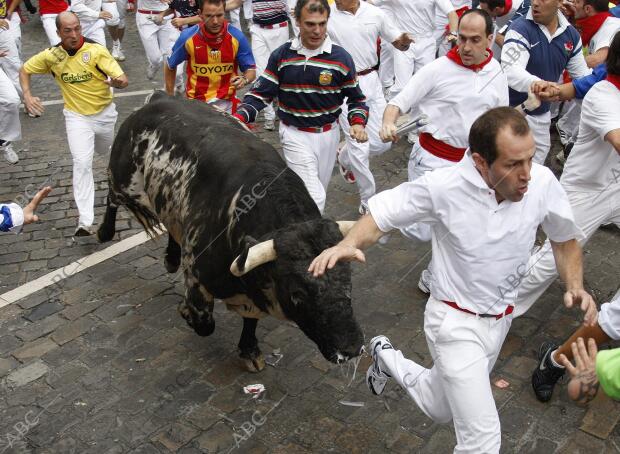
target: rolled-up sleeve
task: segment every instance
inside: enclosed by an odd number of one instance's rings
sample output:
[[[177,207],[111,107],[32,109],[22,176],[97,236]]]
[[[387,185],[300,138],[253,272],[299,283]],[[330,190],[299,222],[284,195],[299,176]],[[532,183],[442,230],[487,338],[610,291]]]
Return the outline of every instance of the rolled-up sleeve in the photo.
[[[546,214],[542,223],[541,227],[551,241],[558,242],[565,242],[573,239],[580,240],[584,238],[584,234],[575,222],[573,212],[567,195],[560,183],[553,175],[550,175],[545,199],[547,204],[546,209]],[[552,171],[548,170],[549,174]]]
[[[24,220],[23,212],[22,208],[18,205],[14,203],[8,204],[0,204],[0,231],[4,232],[8,232],[19,233],[23,224]]]
[[[370,212],[375,222],[381,231],[386,232],[395,229],[401,229],[407,227],[416,222],[422,222],[433,223],[436,219],[434,212],[432,199],[428,182],[428,176],[425,175],[412,182],[405,182],[392,189],[384,191],[374,196],[369,200],[368,204]]]

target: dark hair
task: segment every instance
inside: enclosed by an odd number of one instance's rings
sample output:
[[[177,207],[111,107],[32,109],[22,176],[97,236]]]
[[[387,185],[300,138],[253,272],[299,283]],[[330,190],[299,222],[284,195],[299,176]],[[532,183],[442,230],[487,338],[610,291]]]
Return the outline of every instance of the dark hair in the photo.
[[[504,9],[505,9],[506,5],[506,1],[504,0],[480,0],[479,4],[480,3],[485,3],[491,11],[498,7]]]
[[[497,137],[503,128],[510,127],[512,134],[523,137],[528,134],[530,130],[528,123],[524,116],[515,109],[511,107],[499,107],[490,110],[478,117],[471,127],[468,140],[472,153],[477,153],[483,157],[490,167],[497,157],[498,152],[497,147]]]
[[[597,13],[604,12],[608,12],[609,10],[609,4],[608,0],[584,0],[584,6],[589,5],[593,7]]]
[[[485,30],[486,36],[492,35],[494,27],[493,26],[493,21],[490,15],[487,11],[480,9],[468,9],[459,19],[458,23],[459,29],[463,19],[467,16],[472,14],[476,14],[482,17],[485,21]]]
[[[309,12],[313,13],[317,12],[323,14],[321,13],[327,12],[328,19],[330,14],[330,7],[327,0],[298,0],[295,7],[294,12],[294,16],[298,21],[301,17],[301,12],[307,5]]]
[[[198,10],[202,12],[203,7],[205,4],[220,5],[220,4],[225,8],[226,4],[226,0],[196,0],[196,4],[198,8]]]
[[[616,33],[610,44],[606,61],[607,71],[608,73],[613,75],[620,76],[620,32],[616,32]]]
[[[72,14],[75,18],[79,20],[78,16],[72,11],[63,11],[56,16],[55,21],[56,28],[59,32],[60,30],[63,17],[67,14]]]

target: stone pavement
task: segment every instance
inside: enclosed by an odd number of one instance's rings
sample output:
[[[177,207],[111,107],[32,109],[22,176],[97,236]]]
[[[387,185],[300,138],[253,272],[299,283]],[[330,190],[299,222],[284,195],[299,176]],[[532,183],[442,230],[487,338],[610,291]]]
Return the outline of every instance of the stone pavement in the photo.
[[[265,354],[278,350],[284,358],[257,375],[244,372],[235,349],[241,328],[240,318],[216,304],[216,333],[203,339],[192,332],[175,310],[183,292],[181,281],[166,273],[162,261],[164,241],[149,241],[0,310],[0,453],[62,454],[67,453],[191,453],[404,452],[449,453],[455,441],[451,426],[432,424],[398,388],[390,385],[382,399],[369,395],[363,380],[369,358],[362,358],[356,374],[353,363],[337,367],[325,361],[311,342],[292,325],[268,318],[260,322],[257,335]],[[562,387],[548,405],[534,399],[528,378],[536,363],[534,352],[543,339],[563,340],[578,326],[579,313],[561,307],[562,286],[555,282],[528,315],[515,321],[492,376],[510,382],[506,389],[493,388],[503,427],[503,453],[620,453],[620,406],[604,399],[581,409],[568,400]],[[72,199],[71,166],[60,105],[53,105],[38,119],[22,118],[24,141],[19,165],[0,164],[0,199],[24,201],[38,187],[50,182],[56,187],[41,211],[42,223],[26,227],[20,236],[0,235],[0,294],[106,247],[91,239],[71,241],[78,216]],[[426,365],[431,363],[422,328],[424,297],[417,289],[417,277],[429,259],[429,245],[408,242],[394,234],[386,246],[377,245],[368,251],[367,265],[354,265],[353,296],[355,311],[368,339],[379,332],[388,335],[407,356]],[[600,303],[608,300],[618,288],[620,235],[616,229],[597,232],[585,249],[586,282]],[[403,143],[372,163],[380,188],[389,188],[406,179],[407,145]],[[145,59],[130,16],[125,47],[129,58],[123,65],[130,77],[130,91],[149,89],[159,85],[144,79]],[[358,201],[353,187],[344,183],[335,171],[328,199],[327,215],[335,219],[355,219]],[[38,18],[24,26],[24,53],[28,57],[44,46],[45,40]],[[97,216],[101,216],[106,187],[106,156],[96,157]],[[33,92],[48,100],[61,97],[49,77],[37,77]],[[139,232],[137,223],[122,209],[117,223],[120,239]],[[117,98],[120,121],[141,104],[143,96]],[[257,400],[243,394],[242,386],[262,382],[268,390]],[[276,145],[278,134],[259,131],[258,135]]]

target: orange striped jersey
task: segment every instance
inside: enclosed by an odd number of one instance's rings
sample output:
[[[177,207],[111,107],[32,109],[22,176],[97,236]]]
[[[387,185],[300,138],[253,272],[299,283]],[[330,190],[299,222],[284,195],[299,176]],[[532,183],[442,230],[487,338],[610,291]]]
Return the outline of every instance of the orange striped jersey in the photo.
[[[234,98],[235,90],[230,81],[237,73],[239,69],[243,72],[249,69],[256,68],[250,45],[241,31],[231,26],[225,20],[222,33],[214,36],[205,29],[204,24],[198,24],[183,31],[173,47],[172,53],[167,61],[168,67],[173,69],[186,60],[186,71],[187,75],[186,94],[187,98],[207,101],[217,98],[227,100]]]

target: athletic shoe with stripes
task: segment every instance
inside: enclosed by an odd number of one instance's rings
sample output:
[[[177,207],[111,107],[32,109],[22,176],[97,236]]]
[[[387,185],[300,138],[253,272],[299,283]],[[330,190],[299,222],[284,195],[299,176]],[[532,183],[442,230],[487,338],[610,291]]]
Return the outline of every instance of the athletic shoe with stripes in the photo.
[[[380,350],[394,349],[387,336],[380,335],[373,338],[370,342],[370,352],[373,362],[367,371],[366,378],[367,386],[372,393],[376,395],[381,395],[384,389],[390,375],[381,369],[378,353]]]

